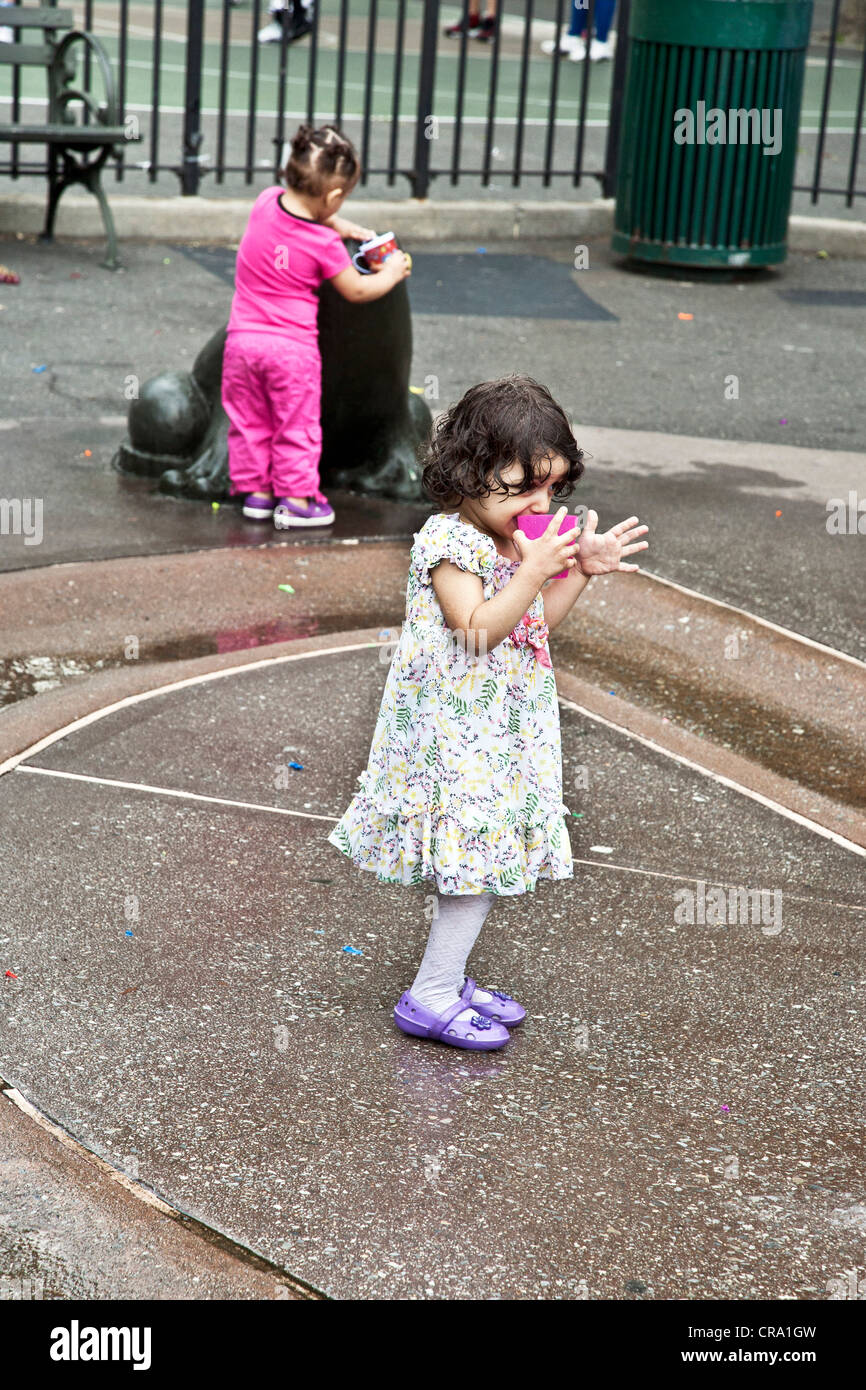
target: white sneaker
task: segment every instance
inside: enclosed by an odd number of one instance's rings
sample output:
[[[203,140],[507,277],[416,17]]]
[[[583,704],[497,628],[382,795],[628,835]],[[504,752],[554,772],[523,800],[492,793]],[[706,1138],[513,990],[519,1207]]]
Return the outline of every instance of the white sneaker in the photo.
[[[274,20],[258,32],[258,42],[263,43],[280,42],[282,38],[283,30],[282,26],[278,21]]]
[[[590,61],[597,61],[612,60],[614,49],[612,44],[609,39],[604,42],[600,42],[594,37],[591,42],[590,51]]]
[[[575,46],[582,43],[579,37],[565,33],[560,36],[559,48],[559,52],[566,54],[570,54],[573,50]],[[548,39],[541,42],[540,47],[541,51],[549,55],[553,55],[556,45],[554,39]]]
[[[568,53],[569,61],[580,62],[586,58],[586,43],[584,38],[578,38],[575,42],[574,46]],[[592,45],[597,42],[593,38],[590,45],[590,56],[592,56]]]

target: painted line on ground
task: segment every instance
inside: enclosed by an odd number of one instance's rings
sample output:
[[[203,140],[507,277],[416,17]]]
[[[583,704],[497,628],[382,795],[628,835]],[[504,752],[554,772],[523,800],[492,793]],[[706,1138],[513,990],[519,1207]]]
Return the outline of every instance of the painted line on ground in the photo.
[[[866,857],[866,848],[763,795],[690,759],[587,708],[560,695],[558,699],[560,704],[635,740],[648,748],[669,758],[755,801],[782,816],[862,857]]]
[[[102,785],[237,808],[295,817],[305,820],[326,821],[336,825],[340,817],[329,816],[202,794],[176,789],[54,769],[20,766],[15,771],[80,781],[96,785]],[[618,865],[602,859],[583,859],[572,856],[572,863],[596,868],[684,882],[737,889],[741,886],[725,881],[702,879],[694,876],[648,869],[638,866]],[[789,900],[814,905],[826,905],[856,911],[866,911],[866,904],[854,904],[819,898],[794,895],[785,892]],[[622,732],[638,738],[619,726],[613,725]]]
[[[300,653],[293,653],[236,665],[190,677],[129,696],[90,713],[53,732],[0,764],[0,777],[18,767],[24,760],[81,728],[86,727],[113,712],[174,691],[272,666],[351,651],[374,649],[384,644],[374,642],[363,642]],[[866,848],[788,808],[661,745],[576,703],[559,696],[560,704],[576,711],[713,780],[754,800],[782,816],[860,856],[866,857]],[[81,774],[60,774],[75,778]],[[848,658],[858,665],[862,665],[854,658]],[[27,771],[49,771],[35,768]],[[281,808],[265,808],[280,812]]]
[[[19,766],[16,770],[21,773],[26,773],[57,777],[172,797],[216,804],[239,809],[247,809],[312,820],[322,820],[334,823],[340,818],[319,814],[212,796],[149,784],[141,784],[127,781],[40,767]]]

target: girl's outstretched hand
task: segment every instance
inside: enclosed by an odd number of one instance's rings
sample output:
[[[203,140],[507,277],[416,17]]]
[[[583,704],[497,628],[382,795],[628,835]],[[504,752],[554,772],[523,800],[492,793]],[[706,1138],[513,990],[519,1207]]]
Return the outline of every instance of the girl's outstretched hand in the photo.
[[[638,564],[622,564],[622,557],[648,547],[648,541],[638,541],[637,538],[648,531],[648,525],[638,526],[638,516],[633,516],[611,528],[608,532],[599,535],[595,532],[598,524],[598,515],[594,510],[590,510],[578,544],[578,560],[580,568],[585,575],[592,576],[617,571],[638,571]]]

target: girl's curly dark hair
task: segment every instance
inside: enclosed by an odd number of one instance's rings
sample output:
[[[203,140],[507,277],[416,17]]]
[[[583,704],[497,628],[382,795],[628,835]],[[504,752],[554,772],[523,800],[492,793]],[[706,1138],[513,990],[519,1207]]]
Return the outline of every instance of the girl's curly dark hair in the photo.
[[[288,187],[313,198],[323,197],[333,186],[341,183],[349,189],[354,186],[361,173],[359,157],[352,143],[332,124],[315,129],[307,123],[300,126],[291,143],[291,154],[282,172],[282,178]]]
[[[570,464],[568,472],[554,488],[555,497],[568,496],[584,471],[585,452],[577,446],[567,417],[546,387],[527,375],[515,374],[475,385],[436,422],[422,462],[422,486],[427,495],[445,511],[459,505],[463,499],[487,497],[493,490],[516,494],[532,491],[536,484],[534,471],[540,461],[559,455]],[[501,473],[517,460],[523,465],[523,481],[518,484],[502,482]]]

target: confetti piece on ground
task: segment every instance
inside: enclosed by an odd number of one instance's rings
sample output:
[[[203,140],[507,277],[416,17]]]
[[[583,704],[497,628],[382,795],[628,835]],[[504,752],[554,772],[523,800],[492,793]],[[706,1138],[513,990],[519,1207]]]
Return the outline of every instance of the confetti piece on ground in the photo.
[[[596,845],[594,846],[590,846],[590,852],[593,852],[605,854],[609,854],[614,852],[614,848],[601,845]]]
[[[10,978],[15,979],[19,978],[15,973],[8,969],[5,973],[6,978]]]
[[[782,418],[778,421],[780,425],[787,425],[788,421],[786,418]]]
[[[364,954],[362,950],[355,948],[350,945],[347,945],[342,948],[343,953],[347,953],[354,956],[361,956]]]
[[[70,278],[76,279],[78,278],[82,278],[80,272],[70,272]]]
[[[729,1108],[727,1105],[723,1105],[720,1107],[723,1112],[728,1113],[729,1113]]]
[[[293,761],[288,764],[288,766],[297,770],[303,770],[303,765],[295,761]]]
[[[286,584],[277,585],[279,589],[294,595],[295,589],[291,586]]]
[[[664,724],[668,724],[671,722],[670,721],[667,717],[663,717],[661,722]]]
[[[0,282],[12,284],[16,284],[20,283],[20,277],[14,272],[4,265],[0,265]]]
[[[91,457],[93,452],[89,449],[85,449],[84,452],[84,456],[87,457]]]
[[[824,250],[819,250],[816,254],[817,258],[824,259],[828,259],[828,253]]]
[[[611,695],[615,695],[616,694],[615,690],[609,690],[609,694]]]
[[[125,936],[128,937],[132,937],[134,934],[132,930],[128,928],[125,932]]]
[[[216,511],[220,509],[220,503],[213,500],[211,504],[212,506],[212,510]]]
[[[133,986],[121,991],[121,997],[136,991],[140,986]]]
[[[574,818],[582,818],[586,815],[583,813],[573,812],[571,813]]]
[[[777,518],[781,516],[782,515],[782,511],[780,510],[776,510],[775,514]]]
[[[43,364],[44,365],[35,366],[31,369],[35,373],[41,373],[47,370],[47,365]]]
[[[686,321],[689,320],[693,320],[693,313],[688,313],[678,312],[678,319]]]
[[[170,264],[170,258],[166,257],[167,258],[163,258],[163,264],[166,265]]]

